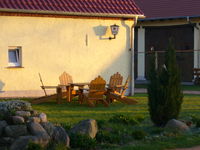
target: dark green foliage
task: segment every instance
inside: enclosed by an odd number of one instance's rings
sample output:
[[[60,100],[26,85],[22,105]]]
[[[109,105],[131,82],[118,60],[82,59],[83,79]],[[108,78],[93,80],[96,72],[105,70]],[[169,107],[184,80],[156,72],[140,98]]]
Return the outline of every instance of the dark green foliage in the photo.
[[[112,133],[107,131],[102,131],[102,130],[98,132],[96,136],[96,140],[101,143],[116,143],[116,144],[120,143],[121,139],[119,135],[115,134]]]
[[[69,131],[71,129],[72,125],[68,123],[61,123],[60,125],[67,131]]]
[[[56,143],[53,141],[51,141],[45,149],[46,150],[68,150],[71,148],[67,147],[64,143]]]
[[[100,129],[105,125],[106,121],[104,120],[96,120],[97,122],[98,128],[100,128]]]
[[[195,125],[196,123],[196,127],[200,127],[200,116],[194,115],[190,116],[192,117],[192,121]]]
[[[137,115],[136,117],[135,115],[135,119],[140,123],[144,121],[145,120],[145,116],[141,115]]]
[[[109,120],[110,122],[115,123],[121,124],[132,125],[136,125],[140,123],[134,118],[131,118],[131,117],[127,115],[127,116],[120,114],[116,114],[118,115],[115,115],[111,118]]]
[[[71,132],[70,137],[70,147],[73,148],[80,148],[82,150],[90,150],[95,148],[96,144],[96,140],[89,137],[89,136],[81,134],[72,134]]]
[[[136,130],[132,132],[132,134],[133,138],[137,140],[141,140],[145,138],[147,135],[147,133],[145,131],[141,130]]]
[[[176,63],[176,55],[174,47],[172,45],[171,40],[165,56],[165,64],[159,71],[155,66],[155,55],[152,55],[151,61],[150,64],[151,67],[148,74],[150,82],[149,81],[148,88],[148,103],[151,119],[155,125],[159,126],[163,126],[171,119],[177,119],[180,111],[182,102],[183,96],[181,89],[180,78],[180,72],[178,67]]]
[[[29,142],[27,150],[43,150],[43,147],[42,149],[41,145],[33,143],[34,142]]]

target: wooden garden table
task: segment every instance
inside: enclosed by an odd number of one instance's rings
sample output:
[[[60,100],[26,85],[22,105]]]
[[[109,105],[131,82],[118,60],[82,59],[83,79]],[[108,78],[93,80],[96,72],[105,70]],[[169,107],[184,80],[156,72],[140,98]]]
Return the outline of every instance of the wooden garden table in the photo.
[[[91,84],[88,82],[82,82],[80,83],[69,83],[70,86],[66,87],[68,88],[67,91],[68,91],[67,94],[67,101],[70,102],[71,102],[72,98],[72,90],[75,86],[78,87],[78,100],[80,104],[84,101],[83,100],[84,94],[83,96],[84,86]]]

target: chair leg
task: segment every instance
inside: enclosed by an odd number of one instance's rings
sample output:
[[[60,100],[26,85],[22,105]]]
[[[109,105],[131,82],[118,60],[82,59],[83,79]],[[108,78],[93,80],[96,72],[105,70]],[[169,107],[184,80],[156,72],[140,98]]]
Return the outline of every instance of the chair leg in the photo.
[[[87,104],[91,107],[95,107],[94,101],[92,100],[87,100]]]
[[[61,87],[57,87],[56,92],[57,90],[57,104],[60,104],[61,103],[62,95],[62,88]]]

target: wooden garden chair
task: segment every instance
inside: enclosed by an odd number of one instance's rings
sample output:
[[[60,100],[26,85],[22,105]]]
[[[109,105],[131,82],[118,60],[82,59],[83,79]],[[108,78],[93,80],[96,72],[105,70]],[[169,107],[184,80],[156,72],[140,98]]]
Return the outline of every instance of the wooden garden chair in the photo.
[[[112,92],[116,93],[115,92],[121,93],[120,92],[122,88],[123,76],[117,72],[118,73],[113,74],[110,78],[110,79],[107,89],[107,93],[108,93],[106,97],[107,102],[111,103],[112,101],[113,103],[113,100],[110,96],[109,98],[109,93]]]
[[[73,86],[72,86],[68,83],[72,83],[73,82],[72,78],[68,73],[64,72],[59,76],[60,84],[56,86],[44,86],[44,85],[40,87],[44,90],[45,94],[45,96],[40,97],[33,100],[32,103],[33,104],[37,104],[50,101],[52,99],[56,99],[58,104],[62,103],[61,102],[61,99],[64,97],[66,97],[68,102],[73,98],[71,97],[78,95],[78,93],[74,90]],[[48,95],[47,95],[45,90],[47,89],[56,89],[56,94]]]
[[[130,80],[130,76],[129,75],[124,85],[122,86],[119,85],[118,87],[121,87],[120,91],[108,91],[106,95],[107,97],[107,101],[108,99],[111,100],[109,99],[113,100],[114,99],[123,103],[128,104],[136,104],[137,102],[135,99],[126,97],[125,94],[128,87],[128,84]]]
[[[86,92],[84,95],[83,101],[87,103],[89,106],[93,107],[98,103],[100,102],[104,104],[105,107],[108,107],[109,104],[108,103],[104,98],[104,95],[106,91],[105,87],[106,83],[106,82],[102,77],[98,76],[98,77],[91,81],[89,85],[89,89],[87,94]]]

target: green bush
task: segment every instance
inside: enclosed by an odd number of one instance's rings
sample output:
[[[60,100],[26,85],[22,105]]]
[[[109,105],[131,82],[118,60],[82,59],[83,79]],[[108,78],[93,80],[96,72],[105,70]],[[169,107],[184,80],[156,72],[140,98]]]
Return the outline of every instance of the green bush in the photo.
[[[135,115],[135,119],[140,123],[145,120],[145,116],[141,115],[137,115],[136,117]]]
[[[192,119],[191,119],[194,124],[196,124],[196,127],[200,127],[200,116],[194,115],[191,116]]]
[[[27,150],[43,150],[43,147],[42,149],[41,145],[33,143],[34,142],[30,142],[29,141]]]
[[[106,122],[105,120],[96,120],[97,122],[98,128],[101,129],[102,129]]]
[[[145,138],[147,135],[147,133],[145,131],[141,130],[136,130],[132,132],[132,134],[133,138],[137,140],[141,140]]]
[[[102,130],[98,132],[96,136],[96,140],[101,143],[116,143],[116,144],[120,143],[120,139],[121,140],[119,135],[111,133],[107,131],[102,131]]]
[[[130,125],[136,125],[140,123],[134,118],[129,117],[131,116],[127,116],[120,114],[116,114],[118,115],[115,115],[109,119],[109,122],[121,124]]]
[[[181,109],[181,107],[183,96],[181,89],[180,72],[176,62],[176,55],[174,47],[173,47],[171,41],[166,52],[165,59],[165,65],[159,70],[155,64],[155,55],[156,54],[152,55],[150,65],[151,66],[148,74],[149,80],[150,81],[148,85],[148,101],[149,111],[151,118],[151,119],[156,126],[165,126],[166,123],[171,119],[177,119]]]
[[[67,146],[63,143],[56,143],[53,141],[49,142],[49,143],[45,150],[67,150],[71,148],[65,147]]]
[[[80,148],[82,150],[90,150],[95,148],[96,144],[96,140],[89,137],[89,136],[81,134],[74,134],[72,133],[68,136],[70,136],[70,144],[71,148]]]
[[[72,127],[72,125],[68,123],[61,123],[60,126],[61,126],[67,131],[69,131]]]

